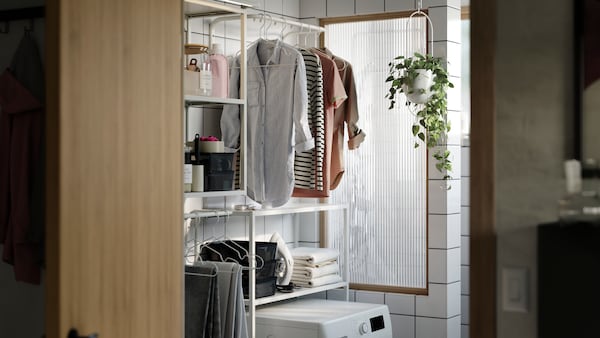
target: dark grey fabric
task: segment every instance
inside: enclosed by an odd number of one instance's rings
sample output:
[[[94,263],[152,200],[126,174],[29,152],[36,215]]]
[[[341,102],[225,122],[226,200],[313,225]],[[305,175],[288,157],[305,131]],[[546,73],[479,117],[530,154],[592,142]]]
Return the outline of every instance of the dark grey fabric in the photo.
[[[236,263],[213,262],[217,265],[219,273],[218,281],[221,304],[221,313],[223,338],[248,338],[247,324],[242,284],[242,270],[240,265]]]
[[[196,266],[185,266],[185,338],[218,338],[222,337],[221,330],[219,291],[217,279],[217,266],[211,263],[200,263]]]

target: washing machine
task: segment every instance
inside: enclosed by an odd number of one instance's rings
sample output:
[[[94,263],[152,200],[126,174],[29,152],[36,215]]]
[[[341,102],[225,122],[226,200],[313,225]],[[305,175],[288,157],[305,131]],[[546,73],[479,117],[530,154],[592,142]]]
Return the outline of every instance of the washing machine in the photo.
[[[392,331],[389,312],[387,305],[361,303],[315,299],[300,299],[292,301],[261,307],[256,309],[256,338],[263,338],[392,338]]]

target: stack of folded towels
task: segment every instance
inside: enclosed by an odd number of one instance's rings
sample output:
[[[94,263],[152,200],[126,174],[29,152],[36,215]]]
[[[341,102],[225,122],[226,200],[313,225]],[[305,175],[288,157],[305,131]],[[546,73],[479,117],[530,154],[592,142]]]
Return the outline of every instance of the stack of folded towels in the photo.
[[[338,261],[339,253],[336,249],[322,248],[299,247],[291,250],[291,254],[294,261],[292,279],[291,281],[295,284],[304,287],[316,287],[328,284],[341,282],[342,278],[339,274],[340,271]]]

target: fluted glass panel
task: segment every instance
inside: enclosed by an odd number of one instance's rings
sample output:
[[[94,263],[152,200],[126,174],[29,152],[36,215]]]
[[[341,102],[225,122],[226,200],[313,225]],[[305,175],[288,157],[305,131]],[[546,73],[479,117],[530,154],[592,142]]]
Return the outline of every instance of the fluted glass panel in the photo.
[[[415,139],[410,131],[415,119],[415,111],[405,106],[403,96],[398,94],[396,108],[389,110],[389,101],[385,97],[390,84],[385,82],[388,74],[388,63],[398,55],[411,55],[416,51],[425,53],[427,44],[424,18],[412,19],[410,26],[405,19],[397,19],[344,23],[327,25],[325,44],[334,54],[348,60],[353,67],[357,89],[359,116],[359,125],[367,135],[365,142],[356,150],[345,150],[345,172],[340,185],[331,194],[330,201],[336,203],[347,203],[350,208],[350,282],[364,284],[412,288],[427,288],[427,154],[425,145],[415,148]],[[343,217],[338,213],[329,213],[327,243],[340,248]]]

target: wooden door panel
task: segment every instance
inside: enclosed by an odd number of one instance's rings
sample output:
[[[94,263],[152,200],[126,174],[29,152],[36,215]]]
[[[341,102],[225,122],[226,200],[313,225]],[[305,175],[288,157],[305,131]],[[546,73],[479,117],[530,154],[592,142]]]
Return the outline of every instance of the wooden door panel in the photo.
[[[102,337],[181,337],[183,324],[182,253],[182,113],[181,68],[182,16],[180,0],[53,0],[48,3],[48,41],[55,43],[48,47],[48,211],[47,337],[64,337],[72,326],[84,335],[96,331]]]

